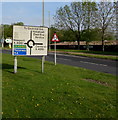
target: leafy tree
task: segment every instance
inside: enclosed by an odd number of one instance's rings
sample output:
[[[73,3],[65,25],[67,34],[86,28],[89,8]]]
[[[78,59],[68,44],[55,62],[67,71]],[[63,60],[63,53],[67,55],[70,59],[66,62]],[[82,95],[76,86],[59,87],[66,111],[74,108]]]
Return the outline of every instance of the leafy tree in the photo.
[[[81,40],[84,41],[89,41],[87,42],[96,41],[100,41],[100,36],[99,38],[100,34],[100,30],[97,28],[93,28],[95,29],[89,29],[89,32],[88,29],[82,31],[82,35]],[[88,37],[89,35],[89,39]]]
[[[0,25],[0,39],[2,39],[3,35],[3,25]]]
[[[61,30],[60,33],[61,37],[60,40],[62,41],[66,41],[71,42],[72,41],[76,41],[76,37],[75,36],[71,30]]]
[[[60,41],[60,42],[69,41],[75,41],[76,39],[76,38],[72,31],[68,29],[68,30],[63,29],[62,31],[62,29],[58,29],[54,27],[51,27],[50,30],[50,38],[52,39],[53,36],[56,31],[56,35],[57,34]]]
[[[97,17],[98,21],[97,20],[96,24],[99,29],[101,29],[101,33],[102,47],[102,51],[104,51],[104,45],[105,35],[108,28],[109,27],[110,27],[114,24],[115,25],[113,21],[114,21],[115,15],[115,10],[116,4],[112,2],[99,2],[98,5]]]
[[[6,24],[2,26],[4,26],[4,36],[5,40],[7,38],[12,38],[13,36],[13,25],[21,25],[21,26],[25,24],[22,22],[19,22],[9,25]]]
[[[4,25],[4,36],[5,40],[7,38],[12,38],[12,33],[13,29],[11,25],[6,25],[8,24]]]
[[[13,25],[17,25],[22,26],[25,24],[22,22],[18,22],[13,24]]]
[[[84,17],[83,18],[82,6],[82,2],[73,2],[69,5],[71,6],[65,5],[64,7],[60,7],[57,11],[55,16],[55,20],[56,22],[55,26],[60,29],[71,30],[75,36],[77,41],[78,41],[78,49],[80,48],[80,44],[81,36],[80,32],[82,28],[82,24]]]
[[[95,2],[91,2],[87,1],[88,2],[83,2],[83,6],[82,7],[84,15],[84,20],[83,24],[85,31],[84,29],[85,34],[84,32],[86,39],[85,38],[86,42],[86,46],[88,47],[86,47],[89,52],[89,41],[90,43],[92,39],[91,38],[92,34],[90,33],[93,33],[93,30],[92,30],[95,26],[96,19],[95,18],[95,14],[97,10],[97,7]]]
[[[86,41],[88,45],[89,41],[90,32],[89,34],[90,29],[94,26],[93,25],[95,16],[95,13],[93,12],[97,11],[96,4],[95,2],[73,2],[69,5],[71,6],[65,5],[64,7],[60,7],[57,11],[55,16],[56,24],[57,27],[63,29],[67,30],[71,30],[73,33],[74,36],[75,34],[76,39],[74,39],[78,41],[78,49],[80,48],[81,34],[82,36],[81,32],[82,30],[87,29],[87,31],[88,31],[86,35],[88,35],[88,40]]]

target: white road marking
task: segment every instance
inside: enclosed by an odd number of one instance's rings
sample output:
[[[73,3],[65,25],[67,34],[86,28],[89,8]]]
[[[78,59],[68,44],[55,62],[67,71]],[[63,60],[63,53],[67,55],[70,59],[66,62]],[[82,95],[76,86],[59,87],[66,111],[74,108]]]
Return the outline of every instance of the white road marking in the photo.
[[[73,60],[62,58],[57,58],[57,60],[59,59],[62,60],[66,60],[71,61]]]
[[[68,57],[72,56],[70,57],[81,58],[86,58],[82,56],[71,55],[67,54],[56,53],[58,54],[56,55],[63,56],[70,56]],[[52,54],[53,55],[55,53],[49,53],[47,54]]]
[[[85,58],[85,57],[73,55],[63,54],[56,54],[59,55],[63,56],[61,55],[66,56],[70,56],[68,57],[72,56],[70,57],[81,58]]]
[[[95,65],[104,66],[104,67],[109,66],[104,64],[99,64],[90,62],[80,61],[82,63],[91,64]],[[63,54],[57,53],[57,55],[62,56],[69,56],[79,58],[86,58],[82,56],[83,57],[79,56],[73,56],[75,55],[71,56],[73,55]],[[66,60],[71,61],[73,60],[68,59],[60,58],[57,59]],[[52,53],[51,52],[51,54],[52,54]],[[54,53],[53,52],[53,54],[54,54]]]
[[[98,64],[90,62],[80,61],[82,63],[92,64],[97,65],[103,66],[107,66],[108,65],[102,64]]]

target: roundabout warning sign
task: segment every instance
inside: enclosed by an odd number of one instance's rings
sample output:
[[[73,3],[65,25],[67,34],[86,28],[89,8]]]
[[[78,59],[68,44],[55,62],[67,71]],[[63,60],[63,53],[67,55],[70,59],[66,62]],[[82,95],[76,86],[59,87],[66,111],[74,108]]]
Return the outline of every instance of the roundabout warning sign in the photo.
[[[47,27],[43,27],[29,26],[20,26],[14,25],[13,28],[13,44],[12,55],[16,56],[29,55],[27,56],[40,55],[47,55],[47,51],[48,35],[48,29]]]

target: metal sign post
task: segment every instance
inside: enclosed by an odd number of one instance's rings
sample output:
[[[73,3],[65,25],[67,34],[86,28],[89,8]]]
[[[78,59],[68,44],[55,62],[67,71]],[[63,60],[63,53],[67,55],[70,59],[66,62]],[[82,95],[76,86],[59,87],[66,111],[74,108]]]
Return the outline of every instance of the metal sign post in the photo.
[[[42,56],[42,73],[44,73],[44,68],[45,56]]]
[[[2,49],[4,47],[4,43],[2,43]]]
[[[42,0],[42,26],[44,26],[44,0]],[[45,56],[42,56],[42,74],[44,72],[44,68]]]
[[[2,37],[1,42],[2,47],[1,45],[2,49],[4,46],[4,39]]]
[[[54,35],[52,39],[52,42],[54,42],[54,50],[55,48],[54,57],[54,62],[56,66],[56,42],[59,42],[60,41],[57,36],[55,32]]]
[[[56,41],[53,43],[55,43],[54,47],[55,45],[55,66],[56,64]]]
[[[14,73],[17,73],[17,56],[14,56]]]

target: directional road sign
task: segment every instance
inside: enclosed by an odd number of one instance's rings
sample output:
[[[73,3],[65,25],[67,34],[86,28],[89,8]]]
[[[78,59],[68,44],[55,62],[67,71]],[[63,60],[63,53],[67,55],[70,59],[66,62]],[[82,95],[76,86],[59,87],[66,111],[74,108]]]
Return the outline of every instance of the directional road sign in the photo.
[[[31,55],[29,56],[36,55],[47,55],[47,50],[48,34],[48,29],[47,27],[43,27],[29,26],[22,26],[14,25],[13,28],[13,44],[12,55],[16,56],[19,55],[19,56],[22,55],[29,55],[27,56]]]
[[[5,39],[5,42],[8,43],[12,43],[12,39]]]

